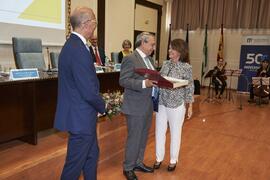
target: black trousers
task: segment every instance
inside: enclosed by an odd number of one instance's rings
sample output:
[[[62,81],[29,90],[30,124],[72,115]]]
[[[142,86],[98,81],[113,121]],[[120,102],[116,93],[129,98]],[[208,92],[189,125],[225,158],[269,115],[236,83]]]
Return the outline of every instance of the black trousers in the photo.
[[[218,79],[218,77],[213,77],[212,79],[212,83],[213,83],[215,87],[215,91],[216,95],[218,95],[219,89],[219,87],[221,87],[220,91],[220,95],[222,95],[224,91],[226,86],[227,86],[226,80],[224,79]]]

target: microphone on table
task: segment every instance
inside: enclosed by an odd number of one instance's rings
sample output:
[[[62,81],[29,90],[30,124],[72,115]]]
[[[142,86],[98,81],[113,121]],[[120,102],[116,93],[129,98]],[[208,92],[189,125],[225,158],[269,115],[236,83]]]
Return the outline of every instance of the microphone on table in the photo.
[[[48,66],[47,73],[50,74],[52,73],[51,68],[51,62],[50,64],[51,61],[50,56],[49,47],[46,47],[47,51],[48,59]]]

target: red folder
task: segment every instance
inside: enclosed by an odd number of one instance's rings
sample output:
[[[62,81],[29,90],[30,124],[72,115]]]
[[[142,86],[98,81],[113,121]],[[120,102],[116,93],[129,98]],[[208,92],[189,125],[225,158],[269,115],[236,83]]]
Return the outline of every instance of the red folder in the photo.
[[[145,68],[136,68],[134,72],[143,76],[147,79],[155,81],[157,81],[157,86],[161,88],[175,88],[183,86],[185,86],[189,83],[188,82],[187,80],[183,80],[167,77],[165,77],[161,76],[159,72],[157,71]]]

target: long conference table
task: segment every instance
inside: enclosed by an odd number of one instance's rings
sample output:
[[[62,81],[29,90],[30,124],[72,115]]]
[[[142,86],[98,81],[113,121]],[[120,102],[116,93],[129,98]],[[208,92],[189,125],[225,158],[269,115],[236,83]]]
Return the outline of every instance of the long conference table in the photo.
[[[28,80],[12,81],[7,77],[0,77],[0,143],[6,142],[11,140],[18,139],[25,141],[31,144],[37,144],[37,136],[40,131],[53,128],[54,117],[56,109],[57,97],[57,87],[58,81],[57,74],[40,73],[40,78]],[[101,93],[117,91],[123,91],[122,87],[119,86],[119,72],[106,72],[104,73],[98,73],[97,75],[100,82],[100,89]]]

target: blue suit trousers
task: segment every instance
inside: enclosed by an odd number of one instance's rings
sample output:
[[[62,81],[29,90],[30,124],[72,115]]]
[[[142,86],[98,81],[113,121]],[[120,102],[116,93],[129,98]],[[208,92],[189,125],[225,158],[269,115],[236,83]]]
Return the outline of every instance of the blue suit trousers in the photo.
[[[86,180],[93,180],[97,179],[97,165],[99,153],[99,151],[96,133],[90,135],[86,134],[76,134],[70,133],[69,137],[67,150],[67,154],[65,164],[62,172],[61,179],[62,180],[78,180],[80,176],[81,172],[83,172],[84,178]]]

